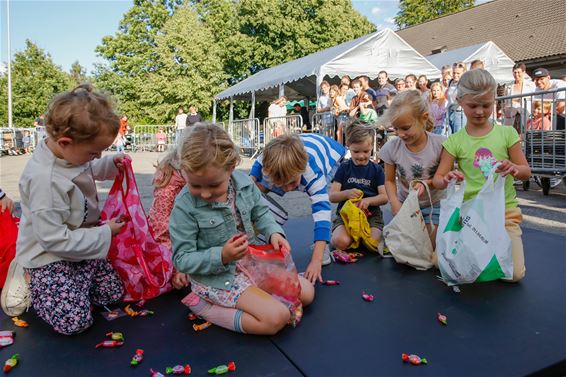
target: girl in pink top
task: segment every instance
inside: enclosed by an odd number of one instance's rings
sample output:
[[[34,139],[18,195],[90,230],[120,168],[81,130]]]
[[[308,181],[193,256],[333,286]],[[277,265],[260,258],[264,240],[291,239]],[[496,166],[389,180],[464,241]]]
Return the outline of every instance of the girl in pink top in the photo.
[[[442,86],[440,82],[436,82],[431,85],[429,101],[430,113],[431,116],[434,121],[433,133],[438,134],[446,134],[447,127],[446,116],[446,111],[447,101],[442,90]]]

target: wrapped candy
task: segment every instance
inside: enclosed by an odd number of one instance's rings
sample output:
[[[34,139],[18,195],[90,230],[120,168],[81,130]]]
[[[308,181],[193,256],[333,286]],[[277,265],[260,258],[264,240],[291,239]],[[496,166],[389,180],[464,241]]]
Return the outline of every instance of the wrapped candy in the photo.
[[[14,343],[15,332],[11,331],[0,331],[0,348],[8,346]]]
[[[108,340],[101,342],[96,345],[95,348],[113,348],[118,347],[123,345],[123,342],[119,341],[111,340]]]
[[[407,362],[407,361],[414,365],[426,364],[428,363],[426,359],[427,358],[422,358],[416,355],[413,354],[409,355],[404,353],[403,352],[402,357],[403,362]]]
[[[234,361],[230,361],[227,365],[229,371],[234,371],[236,370],[236,366]]]
[[[132,366],[136,366],[143,361],[143,357],[144,351],[143,349],[137,349],[134,356],[133,356],[131,361],[130,364]]]
[[[8,360],[6,360],[3,368],[3,372],[6,373],[10,371],[11,369],[17,365],[19,358],[19,354],[15,353],[17,354],[12,355]]]
[[[167,367],[166,370],[166,374],[168,375],[172,374],[173,375],[187,375],[191,374],[191,369],[190,365],[186,364],[185,366],[179,365],[177,365],[173,367]]]
[[[321,284],[326,285],[340,285],[340,281],[330,280],[325,280],[321,282],[323,283]]]
[[[109,332],[105,334],[107,335],[106,336],[111,338],[112,340],[117,341],[123,342],[124,340],[124,338],[123,333],[119,332]]]
[[[150,369],[151,377],[166,377],[163,374],[157,371],[155,371],[152,369]]]
[[[212,325],[208,321],[201,324],[193,324],[193,327],[194,331],[200,331],[204,330]]]
[[[25,320],[22,320],[17,317],[13,317],[12,320],[13,321],[15,326],[20,327],[26,328],[30,326],[29,325]]]
[[[372,302],[374,300],[374,296],[371,294],[369,294],[365,292],[363,292],[362,295],[363,300],[370,302]]]
[[[447,316],[444,315],[440,313],[437,313],[437,317],[438,321],[444,325],[447,325]]]
[[[210,374],[214,374],[219,375],[228,373],[229,370],[227,365],[219,365],[219,366],[209,369],[208,372]]]

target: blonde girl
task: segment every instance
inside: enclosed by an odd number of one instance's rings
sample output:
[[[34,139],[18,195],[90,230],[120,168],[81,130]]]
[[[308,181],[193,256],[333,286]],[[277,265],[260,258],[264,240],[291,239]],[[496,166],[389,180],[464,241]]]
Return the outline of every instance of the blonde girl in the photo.
[[[330,89],[330,97],[332,102],[332,106],[334,110],[334,114],[336,118],[337,124],[337,141],[342,144],[343,142],[343,127],[348,118],[349,107],[346,103],[345,96],[337,85],[332,85]]]
[[[434,82],[431,86],[430,91],[429,102],[430,110],[430,114],[434,122],[433,133],[441,135],[446,134],[447,128],[446,114],[447,102],[443,92],[441,82]]]
[[[421,211],[427,222],[431,213],[434,225],[439,223],[440,208],[439,203],[443,192],[432,188],[432,179],[438,166],[442,149],[442,142],[447,138],[431,133],[433,121],[430,115],[428,104],[422,97],[418,91],[405,91],[395,96],[389,108],[385,114],[385,122],[394,129],[398,137],[390,140],[382,147],[380,155],[385,165],[385,187],[393,215],[397,214],[408,195],[410,183],[414,180],[420,182],[416,185],[419,195]],[[427,224],[431,240],[434,247],[435,243],[436,229]],[[425,184],[431,188],[432,208],[428,197],[425,193]]]
[[[254,235],[256,229],[268,239],[270,244],[277,250],[283,248],[291,250],[282,229],[275,221],[267,206],[263,204],[260,191],[247,175],[235,169],[240,160],[237,148],[223,129],[213,124],[201,124],[194,126],[189,137],[183,139],[179,152],[180,168],[187,182],[186,186],[177,197],[170,219],[170,230],[173,247],[173,261],[177,270],[190,275],[192,293],[184,300],[194,313],[213,323],[234,331],[255,334],[275,334],[287,324],[292,317],[288,308],[265,291],[258,288],[239,266],[239,261],[247,252],[249,243],[259,243]],[[301,277],[301,301],[306,305],[314,299],[314,289],[311,284]]]
[[[449,137],[443,144],[443,149],[439,167],[434,177],[433,183],[436,188],[444,189],[453,178],[459,181],[466,179],[464,200],[468,200],[474,197],[481,189],[492,168],[497,163],[501,163],[495,171],[505,178],[506,222],[506,229],[511,239],[514,270],[512,281],[517,281],[523,278],[525,274],[524,258],[520,224],[522,220],[522,215],[518,205],[515,189],[513,185],[515,179],[522,180],[529,179],[531,172],[521,148],[519,135],[513,127],[494,125],[490,120],[494,107],[497,85],[495,80],[486,70],[476,69],[463,74],[458,85],[457,98],[458,103],[462,108],[468,120],[464,129],[460,132]],[[460,170],[452,170],[456,161]]]

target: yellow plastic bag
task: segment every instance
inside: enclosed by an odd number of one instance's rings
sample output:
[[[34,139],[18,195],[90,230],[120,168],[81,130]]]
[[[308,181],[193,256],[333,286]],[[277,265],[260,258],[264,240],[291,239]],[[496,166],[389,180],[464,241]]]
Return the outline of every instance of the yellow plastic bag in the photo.
[[[347,200],[340,211],[340,215],[344,223],[345,228],[352,239],[352,242],[349,247],[353,249],[358,248],[362,242],[368,250],[376,252],[378,251],[378,242],[371,237],[370,226],[366,216],[362,210],[357,207],[355,203],[361,200],[361,195],[359,198]]]

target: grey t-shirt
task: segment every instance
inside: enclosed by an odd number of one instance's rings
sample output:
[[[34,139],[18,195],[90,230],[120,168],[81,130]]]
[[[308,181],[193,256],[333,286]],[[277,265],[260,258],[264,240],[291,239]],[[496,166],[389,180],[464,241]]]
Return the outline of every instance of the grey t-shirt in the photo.
[[[404,202],[408,194],[410,182],[415,179],[424,180],[431,179],[434,175],[439,165],[442,148],[442,143],[446,140],[446,136],[433,134],[427,132],[428,140],[426,146],[420,151],[416,153],[410,151],[402,140],[397,137],[388,141],[380,150],[380,158],[387,164],[395,166],[398,180],[397,185],[397,194],[400,202]],[[435,205],[439,202],[443,195],[443,190],[436,190],[430,186],[432,201]],[[430,207],[428,196],[426,194],[420,198],[420,208],[425,208]]]

